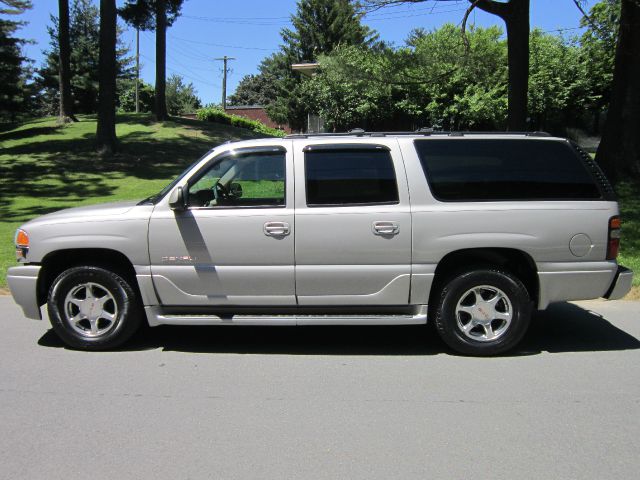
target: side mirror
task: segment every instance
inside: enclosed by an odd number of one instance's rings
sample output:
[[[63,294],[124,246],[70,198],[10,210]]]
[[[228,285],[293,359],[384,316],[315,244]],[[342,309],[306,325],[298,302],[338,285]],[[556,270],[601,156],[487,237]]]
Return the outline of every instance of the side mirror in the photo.
[[[169,205],[172,210],[180,211],[186,209],[186,204],[185,200],[184,191],[182,187],[178,187],[173,190],[169,199]]]

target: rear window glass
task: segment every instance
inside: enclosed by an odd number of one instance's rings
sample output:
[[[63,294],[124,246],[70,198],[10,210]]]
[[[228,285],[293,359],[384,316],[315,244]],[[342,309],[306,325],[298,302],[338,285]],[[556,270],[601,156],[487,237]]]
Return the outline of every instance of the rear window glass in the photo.
[[[443,140],[415,140],[415,146],[433,194],[437,199],[445,201],[551,200],[588,199],[600,199],[601,194],[593,179],[571,147],[564,142],[556,141],[512,139],[491,140],[473,139],[447,139]]]
[[[337,206],[375,204],[389,204],[398,202],[398,191],[395,172],[390,154],[387,150],[366,149],[368,150],[328,150],[310,151],[305,153],[306,190],[307,204],[311,206],[321,206],[328,205]]]

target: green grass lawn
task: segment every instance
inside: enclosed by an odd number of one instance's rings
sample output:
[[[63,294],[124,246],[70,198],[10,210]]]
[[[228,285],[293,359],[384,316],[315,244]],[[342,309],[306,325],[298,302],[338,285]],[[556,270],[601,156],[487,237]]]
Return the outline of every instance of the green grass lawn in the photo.
[[[9,266],[16,264],[13,238],[16,227],[33,217],[64,208],[125,199],[141,199],[157,192],[188,165],[196,160],[212,147],[228,140],[250,139],[264,136],[245,129],[211,123],[180,119],[159,123],[152,122],[148,114],[118,115],[117,134],[120,145],[119,153],[109,160],[102,160],[95,151],[96,116],[79,116],[79,122],[61,126],[56,124],[56,118],[43,118],[16,125],[0,127],[0,287],[6,287],[6,271]]]
[[[158,191],[182,170],[212,147],[225,141],[261,137],[251,131],[228,126],[181,119],[155,124],[147,114],[128,114],[118,116],[117,134],[120,144],[120,153],[108,160],[99,159],[94,149],[96,122],[94,116],[80,116],[79,122],[62,126],[57,125],[55,118],[40,119],[0,129],[0,287],[6,287],[6,269],[16,263],[13,242],[14,230],[22,223],[36,216],[64,208],[103,202],[130,199],[142,199]],[[634,286],[640,286],[640,185],[626,183],[618,186],[623,220],[623,235],[620,262],[638,272],[634,279]]]
[[[635,271],[633,286],[640,287],[640,184],[621,183],[616,189],[618,193],[620,203],[622,223],[622,229],[621,250],[618,259],[619,263]]]

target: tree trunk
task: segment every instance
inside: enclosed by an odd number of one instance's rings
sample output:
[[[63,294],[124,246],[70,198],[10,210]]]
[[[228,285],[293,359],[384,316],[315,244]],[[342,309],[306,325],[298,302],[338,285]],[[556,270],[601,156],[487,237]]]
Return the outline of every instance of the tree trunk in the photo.
[[[529,20],[530,0],[510,0],[506,3],[493,0],[478,0],[476,6],[484,11],[498,16],[505,21],[507,33],[508,57],[508,111],[507,128],[511,131],[525,131],[527,127],[527,108],[529,65]]]
[[[100,32],[99,55],[99,97],[97,131],[97,143],[98,151],[102,154],[109,155],[116,151],[115,114],[116,84],[116,7],[115,0],[100,0]]]
[[[70,50],[69,27],[69,13],[68,0],[59,0],[59,27],[58,32],[59,54],[59,84],[60,106],[59,116],[62,122],[73,121],[77,121],[73,114],[73,104],[71,95],[70,82],[71,75],[70,66]]]
[[[525,131],[527,127],[527,115],[529,64],[529,0],[510,0],[508,13],[505,19],[507,33],[508,55],[508,131]]]
[[[166,30],[167,26],[166,9],[166,0],[156,0],[156,68],[155,91],[155,116],[157,121],[163,121],[168,119],[166,104],[166,97],[165,93],[166,87]]]
[[[613,81],[610,106],[607,115],[601,142],[597,151],[596,159],[611,181],[627,178],[640,178],[640,27],[640,4],[634,0],[622,0],[620,22],[616,51]]]

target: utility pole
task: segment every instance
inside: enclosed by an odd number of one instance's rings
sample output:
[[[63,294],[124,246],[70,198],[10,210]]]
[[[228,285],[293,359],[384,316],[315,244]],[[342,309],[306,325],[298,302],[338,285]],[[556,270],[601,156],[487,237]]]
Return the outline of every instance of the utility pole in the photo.
[[[223,110],[226,110],[226,83],[228,70],[227,65],[228,60],[235,60],[235,57],[229,57],[225,55],[224,57],[216,58],[214,60],[223,60],[223,72],[222,95],[222,106]]]
[[[136,28],[136,72],[135,95],[135,113],[139,113],[139,30],[140,29]]]

